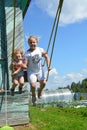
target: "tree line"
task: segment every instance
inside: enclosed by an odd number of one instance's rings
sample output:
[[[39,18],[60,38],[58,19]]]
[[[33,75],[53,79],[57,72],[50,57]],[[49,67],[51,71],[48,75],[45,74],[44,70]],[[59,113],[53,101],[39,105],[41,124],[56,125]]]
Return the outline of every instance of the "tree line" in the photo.
[[[67,88],[73,91],[73,92],[77,92],[86,93],[87,91],[87,78],[85,79],[83,79],[81,83],[80,80],[78,83],[72,82],[71,85],[69,85],[66,87],[63,88]]]

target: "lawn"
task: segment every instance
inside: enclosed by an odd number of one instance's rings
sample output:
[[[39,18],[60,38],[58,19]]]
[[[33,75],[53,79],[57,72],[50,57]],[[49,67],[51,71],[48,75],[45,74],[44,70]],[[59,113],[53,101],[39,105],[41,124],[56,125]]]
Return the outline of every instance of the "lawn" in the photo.
[[[61,107],[47,106],[43,106],[40,105],[36,106],[30,106],[29,109],[29,114],[30,120],[29,124],[26,125],[14,126],[14,130],[87,130],[87,107],[85,108],[73,108],[67,107],[65,108]]]
[[[39,106],[33,107],[31,105],[30,110],[30,124],[31,122],[33,126],[34,125],[37,130],[87,130],[87,108],[68,108],[52,107],[53,106],[43,107]]]

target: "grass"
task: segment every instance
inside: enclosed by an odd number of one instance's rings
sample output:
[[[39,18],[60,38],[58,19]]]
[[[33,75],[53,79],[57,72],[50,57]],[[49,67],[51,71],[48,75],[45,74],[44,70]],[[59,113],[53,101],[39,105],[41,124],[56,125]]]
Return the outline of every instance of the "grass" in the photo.
[[[65,108],[53,107],[49,106],[47,107],[35,106],[37,107],[30,106],[30,122],[34,125],[37,130],[87,130],[87,108],[77,108],[79,109],[73,108]]]

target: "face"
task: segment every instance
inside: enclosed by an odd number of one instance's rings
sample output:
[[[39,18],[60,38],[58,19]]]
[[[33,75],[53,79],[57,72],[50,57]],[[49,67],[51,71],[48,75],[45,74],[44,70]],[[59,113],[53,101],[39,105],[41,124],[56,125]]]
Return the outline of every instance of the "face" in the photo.
[[[15,54],[15,57],[14,57],[16,61],[19,61],[22,57],[20,53]]]
[[[35,38],[31,37],[29,41],[29,45],[31,50],[35,50],[37,45],[37,40]]]

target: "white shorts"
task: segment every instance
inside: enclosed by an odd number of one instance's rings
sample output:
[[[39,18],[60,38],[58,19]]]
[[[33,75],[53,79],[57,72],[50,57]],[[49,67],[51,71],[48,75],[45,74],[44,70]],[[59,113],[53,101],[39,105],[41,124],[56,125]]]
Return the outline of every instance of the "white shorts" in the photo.
[[[38,81],[37,80],[39,81],[44,80],[46,79],[44,74],[43,70],[41,70],[37,73],[35,73],[31,71],[30,73],[30,71],[27,73],[28,75],[27,74],[28,78],[29,83],[33,83]]]

